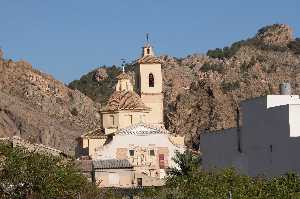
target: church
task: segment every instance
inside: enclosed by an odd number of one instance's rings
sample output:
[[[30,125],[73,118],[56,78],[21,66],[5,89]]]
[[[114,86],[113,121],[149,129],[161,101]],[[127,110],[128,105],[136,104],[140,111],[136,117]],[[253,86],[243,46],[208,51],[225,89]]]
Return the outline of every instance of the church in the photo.
[[[184,137],[173,135],[165,129],[163,121],[163,95],[162,88],[163,82],[162,77],[161,60],[155,55],[152,47],[148,41],[142,49],[142,56],[135,63],[135,77],[133,78],[125,72],[124,67],[122,73],[117,76],[117,82],[114,93],[110,97],[106,106],[101,111],[102,123],[99,128],[84,134],[77,139],[78,144],[76,149],[77,157],[82,160],[86,160],[92,162],[93,168],[93,180],[98,183],[100,187],[123,187],[146,186],[160,186],[164,184],[164,178],[166,176],[168,168],[176,166],[171,158],[175,156],[175,151],[183,152],[185,150],[184,141]],[[132,81],[135,81],[135,89]]]

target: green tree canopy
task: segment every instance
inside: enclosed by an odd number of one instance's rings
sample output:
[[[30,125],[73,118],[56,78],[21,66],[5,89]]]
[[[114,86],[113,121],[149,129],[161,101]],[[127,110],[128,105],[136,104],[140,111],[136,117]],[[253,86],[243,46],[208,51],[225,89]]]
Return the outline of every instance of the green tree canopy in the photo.
[[[9,145],[5,144],[0,144],[0,157],[1,161],[0,168],[0,198],[45,198],[49,199],[54,198],[77,198],[80,194],[84,198],[95,198],[100,194],[99,190],[84,177],[75,166],[73,161],[49,155],[41,154],[33,152],[29,152],[22,148],[13,148]]]

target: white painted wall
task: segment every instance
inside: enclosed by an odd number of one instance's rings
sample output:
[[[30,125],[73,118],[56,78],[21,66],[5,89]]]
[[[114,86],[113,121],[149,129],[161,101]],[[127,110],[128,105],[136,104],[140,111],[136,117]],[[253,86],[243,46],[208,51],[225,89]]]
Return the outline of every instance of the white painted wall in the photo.
[[[95,158],[96,159],[112,159],[116,158],[117,147],[118,148],[131,148],[134,146],[145,147],[149,148],[164,147],[168,147],[169,151],[169,157],[168,161],[170,164],[170,166],[175,166],[174,162],[170,159],[174,156],[176,150],[183,152],[184,148],[181,148],[177,147],[171,143],[169,139],[167,134],[159,134],[137,135],[132,135],[118,134],[113,137],[113,139],[109,144],[105,145],[104,144],[103,150],[99,152]]]
[[[299,95],[267,95],[267,108],[269,108],[282,105],[293,104],[300,104],[300,102]],[[266,97],[261,97],[264,98]]]
[[[300,137],[300,105],[298,104],[291,104],[293,105],[289,105],[289,117],[290,133],[290,137]]]
[[[240,132],[241,153],[237,153],[236,146],[234,140],[238,141],[238,137],[230,130],[224,130],[218,133],[212,133],[212,135],[201,135],[200,149],[203,154],[203,163],[204,167],[209,168],[215,167],[220,168],[230,167],[232,165],[247,174],[254,176],[260,175],[273,176],[285,173],[289,171],[298,171],[300,174],[300,162],[297,157],[297,154],[300,149],[300,113],[299,96],[294,96],[273,95],[271,96],[261,97],[245,101],[241,103],[242,126]]]
[[[218,131],[213,133],[206,133],[202,135],[201,134],[200,145],[200,150],[203,155],[202,159],[203,165],[201,165],[205,168],[220,168],[229,167],[233,166],[233,161],[237,155],[238,140],[237,139],[237,131],[236,127],[231,129],[227,129],[222,131]],[[216,148],[215,150],[212,148]]]

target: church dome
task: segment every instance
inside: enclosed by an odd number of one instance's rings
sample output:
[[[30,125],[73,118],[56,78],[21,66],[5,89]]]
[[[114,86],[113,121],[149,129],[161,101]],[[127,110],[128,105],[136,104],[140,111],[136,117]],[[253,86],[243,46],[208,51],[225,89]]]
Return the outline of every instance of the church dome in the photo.
[[[139,96],[135,92],[131,91],[115,91],[111,96],[107,104],[105,111],[110,111],[129,110],[148,110],[149,108],[144,104]]]

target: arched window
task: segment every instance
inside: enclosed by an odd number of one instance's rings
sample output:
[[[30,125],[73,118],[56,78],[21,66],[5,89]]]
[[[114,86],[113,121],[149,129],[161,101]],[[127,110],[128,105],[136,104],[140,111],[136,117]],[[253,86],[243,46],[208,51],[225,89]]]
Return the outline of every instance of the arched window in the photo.
[[[150,49],[148,47],[147,49],[147,53],[149,56],[150,52]]]
[[[154,77],[152,73],[150,73],[149,76],[149,87],[154,87]]]

